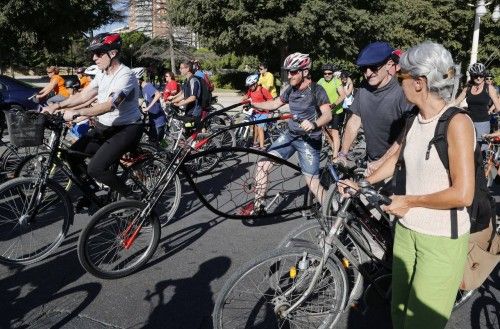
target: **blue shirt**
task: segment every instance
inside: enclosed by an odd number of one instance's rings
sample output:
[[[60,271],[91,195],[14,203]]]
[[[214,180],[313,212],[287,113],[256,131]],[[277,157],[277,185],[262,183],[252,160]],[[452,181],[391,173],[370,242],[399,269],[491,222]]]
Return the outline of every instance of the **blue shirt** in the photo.
[[[156,127],[160,127],[166,125],[166,118],[165,114],[162,109],[159,100],[149,109],[148,113],[149,119],[154,122]],[[155,94],[158,90],[150,83],[146,83],[142,89],[144,99],[148,105],[151,103],[154,98]]]
[[[289,104],[291,114],[296,115],[299,121],[306,120],[313,122],[316,120],[321,113],[319,107],[325,104],[329,104],[329,100],[326,92],[322,86],[315,84],[315,98],[313,95],[311,86],[310,86],[304,90],[299,90],[289,86],[280,97],[282,102]],[[299,122],[292,120],[288,120],[289,131],[295,135],[305,135],[306,133],[300,126]],[[316,139],[321,139],[321,130],[320,130],[309,133],[309,137]]]

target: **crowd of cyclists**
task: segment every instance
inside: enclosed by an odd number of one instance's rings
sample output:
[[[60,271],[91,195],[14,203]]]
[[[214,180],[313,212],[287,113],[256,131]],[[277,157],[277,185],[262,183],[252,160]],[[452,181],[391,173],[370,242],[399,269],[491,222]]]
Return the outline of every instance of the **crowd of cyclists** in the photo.
[[[278,94],[273,75],[265,63],[259,63],[258,72],[249,74],[245,82],[247,89],[241,101],[249,101],[253,108],[253,121],[267,118],[277,109],[287,104],[294,119],[288,120],[288,129],[270,145],[265,145],[264,138],[266,123],[253,126],[253,148],[283,159],[297,155],[303,177],[319,204],[323,204],[325,192],[319,178],[321,149],[325,140],[331,149],[330,160],[347,166],[349,152],[361,128],[366,140],[366,162],[365,179],[372,185],[380,185],[391,196],[392,204],[384,207],[385,211],[399,218],[395,231],[392,295],[392,321],[395,328],[444,328],[450,315],[466,259],[470,224],[466,207],[471,204],[474,193],[474,146],[487,134],[494,132],[490,124],[490,114],[500,111],[500,98],[485,65],[476,62],[468,69],[471,80],[457,97],[453,98],[458,77],[452,54],[439,43],[425,42],[403,51],[395,49],[386,42],[372,42],[362,49],[357,58],[356,65],[362,75],[362,82],[356,87],[348,72],[325,62],[321,67],[322,77],[317,83],[312,80],[312,59],[307,53],[292,53],[284,60],[283,69],[287,73],[288,83]],[[94,37],[88,48],[96,65],[88,69],[78,68],[79,92],[71,94],[55,66],[47,67],[50,83],[38,93],[37,98],[43,99],[53,92],[42,112],[63,114],[65,120],[74,124],[72,150],[93,155],[88,162],[74,154],[68,161],[72,171],[88,184],[90,190],[97,189],[96,182],[107,185],[125,198],[140,199],[139,195],[117,177],[115,163],[125,154],[137,146],[143,133],[142,112],[148,116],[150,142],[157,144],[164,138],[166,127],[165,104],[170,103],[182,109],[185,115],[198,122],[207,114],[202,100],[205,92],[214,88],[198,61],[187,60],[180,62],[179,71],[185,80],[181,85],[172,71],[164,73],[165,85],[162,92],[145,79],[144,68],[132,69],[120,62],[121,38],[117,33],[104,33]],[[451,119],[447,135],[449,159],[449,171],[440,161],[437,151],[428,147],[440,117],[450,108],[460,105],[465,99],[469,114],[459,113]],[[247,215],[264,210],[268,175],[274,163],[268,159],[257,162],[255,195],[253,201],[242,208],[240,214]],[[395,187],[391,180],[397,164],[403,160],[406,167],[405,194],[393,195]],[[451,237],[450,209],[458,209],[457,237]],[[359,188],[356,181],[343,180],[338,189],[346,196],[345,187]],[[405,120],[410,113],[417,115],[410,129],[405,131]]]

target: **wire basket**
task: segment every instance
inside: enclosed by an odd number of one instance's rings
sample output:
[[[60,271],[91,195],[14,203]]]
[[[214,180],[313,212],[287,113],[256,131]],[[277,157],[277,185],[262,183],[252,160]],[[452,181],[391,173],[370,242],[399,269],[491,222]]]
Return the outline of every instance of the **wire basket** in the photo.
[[[7,123],[10,142],[17,147],[38,146],[43,144],[44,137],[45,117],[43,114],[35,112],[21,111],[4,111]]]

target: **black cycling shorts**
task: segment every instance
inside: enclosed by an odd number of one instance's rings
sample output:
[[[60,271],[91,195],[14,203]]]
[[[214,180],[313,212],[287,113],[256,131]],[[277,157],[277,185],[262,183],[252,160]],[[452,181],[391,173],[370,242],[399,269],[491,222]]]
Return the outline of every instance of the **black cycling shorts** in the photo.
[[[327,128],[331,129],[340,130],[341,127],[343,126],[345,113],[343,112],[339,114],[336,114],[332,113],[332,119],[328,125],[327,124]]]

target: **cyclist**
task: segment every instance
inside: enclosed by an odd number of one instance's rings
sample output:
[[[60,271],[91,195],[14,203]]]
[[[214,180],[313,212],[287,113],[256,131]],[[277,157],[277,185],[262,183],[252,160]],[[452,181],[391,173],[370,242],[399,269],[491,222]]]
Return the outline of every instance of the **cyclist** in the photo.
[[[298,119],[288,120],[288,129],[270,146],[268,153],[287,160],[297,151],[302,173],[310,190],[314,193],[317,199],[322,203],[324,191],[320,184],[318,176],[319,172],[321,141],[321,132],[319,128],[324,126],[331,121],[331,112],[330,103],[324,88],[312,82],[311,77],[311,60],[308,54],[296,53],[290,55],[285,59],[283,68],[288,72],[289,85],[279,98],[256,104],[256,107],[265,110],[274,110],[288,103],[290,111]],[[241,215],[250,215],[255,211],[260,212],[265,209],[265,196],[267,188],[268,174],[272,167],[272,162],[268,160],[260,160],[257,165],[255,180],[255,200],[242,208],[240,212]]]
[[[174,96],[180,91],[180,87],[179,83],[175,80],[175,75],[173,72],[169,71],[165,73],[165,81],[166,83],[163,92],[163,98],[164,102],[168,102],[168,97],[173,96]]]
[[[169,96],[168,100],[174,103],[174,106],[185,107],[185,115],[193,117],[195,124],[199,122],[202,113],[201,98],[201,93],[202,89],[200,80],[194,77],[194,69],[193,62],[188,60],[184,60],[180,65],[179,69],[181,73],[186,79],[181,88],[181,92],[174,96]]]
[[[90,83],[92,79],[85,73],[85,68],[81,67],[79,67],[78,69],[77,67],[76,73],[79,79],[80,85],[80,89],[84,89]]]
[[[87,167],[85,167],[85,161],[81,156],[72,155],[68,161],[73,172],[90,185],[90,189],[96,189],[95,182],[88,178],[87,174],[102,183],[126,197],[138,197],[116,175],[117,168],[115,165],[124,154],[134,148],[138,143],[142,134],[141,114],[137,104],[140,93],[138,82],[131,70],[120,62],[119,57],[122,42],[119,33],[103,33],[95,36],[92,40],[87,50],[92,53],[92,57],[99,70],[95,77],[87,88],[67,99],[49,106],[43,110],[51,113],[58,110],[63,112],[65,120],[70,121],[76,116],[96,116],[95,125],[87,134],[72,145],[71,149],[93,155]],[[73,110],[71,108],[89,101],[97,95],[97,102],[94,106]]]
[[[476,138],[480,141],[482,141],[482,136],[490,132],[491,126],[490,128],[489,106],[490,100],[492,101],[494,106],[498,109],[500,108],[500,99],[499,99],[495,88],[490,84],[485,83],[486,71],[485,65],[481,63],[475,63],[470,66],[469,71],[471,79],[470,84],[462,90],[461,94],[455,100],[454,104],[459,104],[466,98],[469,113],[474,123],[476,131]],[[486,150],[487,146],[485,143],[481,150]]]
[[[266,63],[262,62],[259,65],[259,70],[260,76],[258,82],[258,84],[265,88],[270,92],[273,97],[277,97],[277,92],[275,83],[275,79],[272,73],[268,71],[268,66]]]
[[[425,42],[408,50],[401,58],[401,73],[398,78],[409,101],[416,105],[418,114],[407,134],[403,157],[406,170],[405,195],[391,196],[392,204],[383,208],[386,212],[399,217],[395,229],[393,252],[391,309],[393,328],[444,328],[450,315],[464,270],[468,251],[470,220],[466,207],[473,202],[475,182],[474,153],[475,140],[473,123],[469,117],[460,113],[451,118],[447,131],[449,170],[445,169],[435,147],[427,148],[434,136],[436,127],[440,118],[450,106],[453,88],[456,77],[452,56],[441,44]],[[366,180],[373,184],[393,175],[401,149],[399,149]],[[453,208],[456,212],[457,238],[452,237],[452,221],[450,212]],[[350,181],[342,181],[356,189],[356,184]]]
[[[68,89],[66,88],[64,79],[59,75],[59,69],[54,66],[49,66],[46,71],[48,76],[49,76],[50,80],[49,84],[39,91],[36,97],[39,100],[49,96],[53,92],[55,95],[51,97],[47,100],[47,104],[52,104],[64,100],[70,96]]]
[[[242,102],[250,99],[253,105],[254,104],[263,102],[274,99],[273,98],[269,91],[263,87],[258,84],[259,74],[250,74],[246,79],[245,84],[248,89],[246,94],[242,97]],[[260,124],[254,125],[253,134],[253,148],[258,148],[261,150],[265,149],[264,145],[266,124],[262,123]],[[260,110],[260,111],[256,109],[253,114],[252,117],[253,120],[259,120],[268,118],[268,111],[264,110]]]
[[[150,142],[157,144],[163,139],[165,133],[166,119],[165,113],[162,109],[159,101],[161,97],[161,93],[150,83],[145,81],[144,78],[145,71],[143,67],[132,69],[135,75],[138,80],[146,106],[142,111],[148,114],[149,134]]]
[[[332,121],[327,126],[325,130],[325,135],[330,145],[332,152],[332,157],[336,159],[340,145],[340,136],[339,131],[344,120],[344,113],[342,105],[346,95],[341,81],[339,77],[334,77],[335,67],[330,63],[323,65],[322,69],[323,73],[323,77],[318,81],[318,85],[321,85],[325,90],[328,96],[332,113]]]
[[[345,98],[342,105],[345,112],[346,112],[344,117],[347,115],[353,100],[353,96],[354,88],[352,80],[348,71],[342,71],[340,78],[343,86],[346,97]],[[345,120],[349,118],[345,118],[344,120]]]
[[[404,124],[403,113],[408,111],[413,107],[407,101],[403,92],[397,81],[389,72],[395,64],[392,58],[393,49],[387,42],[375,42],[366,46],[358,55],[357,64],[364,77],[364,81],[357,92],[350,109],[352,113],[344,128],[341,150],[338,154],[337,160],[345,163],[347,155],[362,123],[365,135],[367,159],[369,163],[366,175],[374,170],[399,148],[399,143],[394,143],[401,132]]]

